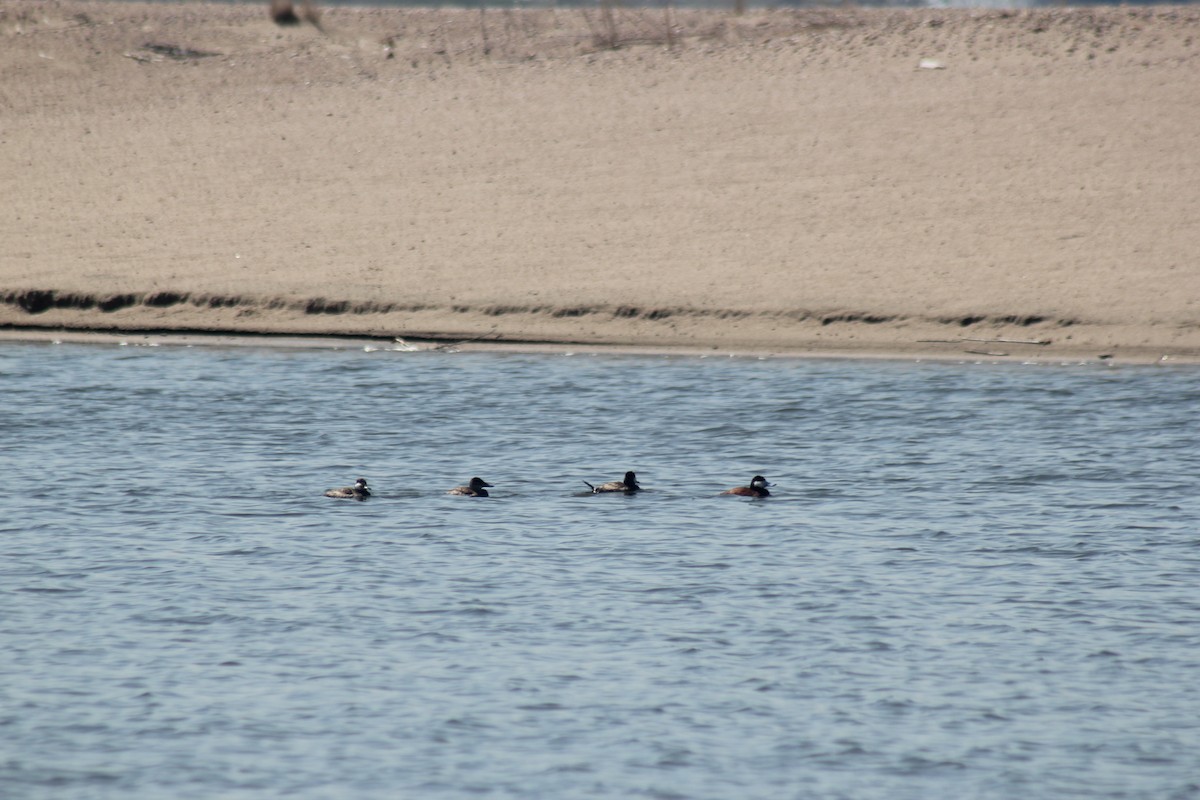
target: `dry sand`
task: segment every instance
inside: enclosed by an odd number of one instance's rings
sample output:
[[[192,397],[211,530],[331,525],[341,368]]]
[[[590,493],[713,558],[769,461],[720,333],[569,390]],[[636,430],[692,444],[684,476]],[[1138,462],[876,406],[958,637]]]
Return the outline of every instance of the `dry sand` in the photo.
[[[18,337],[33,329],[427,337],[795,353],[992,353],[999,357],[1200,358],[1200,9],[1190,7],[1063,9],[1030,11],[814,10],[760,12],[625,10],[608,22],[596,11],[331,9],[318,26],[277,27],[265,6],[7,1],[0,14],[0,326]]]

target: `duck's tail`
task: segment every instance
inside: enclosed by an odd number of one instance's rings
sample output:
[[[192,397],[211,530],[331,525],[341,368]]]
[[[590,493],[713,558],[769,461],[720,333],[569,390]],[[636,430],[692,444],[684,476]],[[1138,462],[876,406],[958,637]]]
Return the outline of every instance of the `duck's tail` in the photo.
[[[585,480],[583,482],[591,489],[593,493],[596,491],[596,487]]]

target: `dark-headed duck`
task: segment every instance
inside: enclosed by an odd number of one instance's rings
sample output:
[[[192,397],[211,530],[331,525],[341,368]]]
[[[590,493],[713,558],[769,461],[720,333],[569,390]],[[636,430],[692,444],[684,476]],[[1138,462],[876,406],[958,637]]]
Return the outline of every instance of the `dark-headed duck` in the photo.
[[[770,495],[767,487],[772,486],[762,475],[755,475],[748,486],[741,486],[730,489],[721,493],[724,495],[735,495],[755,497],[766,497]]]
[[[593,485],[586,481],[582,481],[595,493],[623,492],[627,494],[632,494],[641,490],[634,471],[627,471],[624,476],[623,480],[607,482],[600,485]]]
[[[462,495],[478,497],[488,497],[489,495],[485,487],[492,487],[493,485],[478,477],[473,477],[467,485],[457,487],[449,491],[448,494],[457,495]]]
[[[365,478],[358,478],[353,486],[339,488],[327,490],[324,494],[328,497],[344,499],[352,499],[363,500],[372,495]]]

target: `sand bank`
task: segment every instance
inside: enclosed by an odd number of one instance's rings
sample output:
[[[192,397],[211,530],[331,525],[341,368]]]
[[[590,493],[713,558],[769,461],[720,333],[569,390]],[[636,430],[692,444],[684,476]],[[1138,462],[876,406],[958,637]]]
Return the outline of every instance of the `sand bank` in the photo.
[[[620,12],[610,23],[594,11],[331,9],[318,26],[277,27],[262,5],[242,6],[15,1],[0,11],[0,326],[17,333],[29,328],[498,341],[796,353],[974,354],[997,358],[1200,356],[1200,9],[1181,7],[1020,11],[862,10]]]

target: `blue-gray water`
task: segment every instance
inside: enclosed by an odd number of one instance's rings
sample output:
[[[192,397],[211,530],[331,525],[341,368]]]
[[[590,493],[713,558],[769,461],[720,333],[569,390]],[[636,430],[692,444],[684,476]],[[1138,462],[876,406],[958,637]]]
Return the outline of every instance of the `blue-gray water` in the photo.
[[[7,798],[946,798],[1194,798],[1200,791],[1200,371],[1194,368],[988,365],[544,355],[302,351],[9,344],[0,349],[0,429],[6,487],[0,507],[0,796]],[[617,479],[633,468],[649,491],[636,497],[580,495],[584,483]],[[778,485],[768,500],[717,496],[759,471]],[[361,504],[321,495],[362,475],[379,495]],[[496,485],[487,500],[442,494],[476,474]]]

